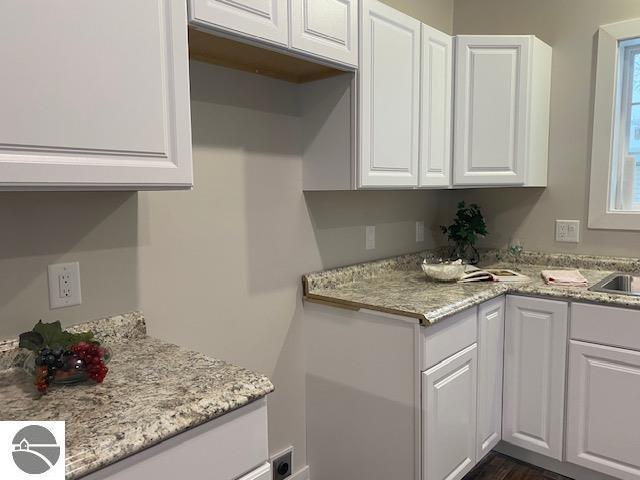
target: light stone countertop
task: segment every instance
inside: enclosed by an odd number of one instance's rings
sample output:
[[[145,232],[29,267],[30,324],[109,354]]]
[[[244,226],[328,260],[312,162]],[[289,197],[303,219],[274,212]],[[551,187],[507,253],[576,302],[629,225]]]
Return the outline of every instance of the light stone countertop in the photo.
[[[268,377],[147,336],[144,319],[139,312],[128,314],[104,319],[76,327],[77,331],[91,330],[113,350],[113,357],[108,365],[109,372],[103,384],[85,383],[73,386],[54,386],[47,395],[40,397],[36,394],[32,378],[16,366],[24,356],[15,341],[0,341],[0,420],[66,420],[66,479],[73,479],[81,477],[191,428],[211,420],[260,398],[273,391],[274,387]]]
[[[303,277],[304,293],[306,301],[316,302],[354,309],[369,309],[413,318],[422,324],[428,326],[461,311],[506,293],[554,298],[570,301],[579,301],[640,309],[640,297],[591,292],[585,288],[549,286],[541,279],[540,272],[545,269],[578,268],[587,279],[590,287],[614,271],[640,272],[640,261],[636,259],[550,254],[525,252],[518,266],[531,280],[525,283],[478,282],[474,283],[439,283],[428,281],[420,268],[420,264],[424,258],[436,258],[438,252],[430,251],[309,274]],[[490,251],[483,254],[480,266],[488,268],[513,268],[513,264],[505,262],[505,252]]]

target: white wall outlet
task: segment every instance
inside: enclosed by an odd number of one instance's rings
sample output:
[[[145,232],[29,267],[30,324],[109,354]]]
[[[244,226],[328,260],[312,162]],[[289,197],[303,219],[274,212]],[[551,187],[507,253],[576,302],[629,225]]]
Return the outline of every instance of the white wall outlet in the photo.
[[[51,309],[66,307],[82,304],[79,265],[78,261],[71,263],[57,264],[48,266],[49,300]]]
[[[374,226],[366,226],[365,245],[365,249],[367,250],[371,250],[375,249],[375,237],[376,227]]]
[[[580,221],[578,220],[556,220],[556,241],[561,242],[579,243]]]
[[[425,228],[424,221],[416,221],[416,241],[417,243],[422,242],[424,242]]]

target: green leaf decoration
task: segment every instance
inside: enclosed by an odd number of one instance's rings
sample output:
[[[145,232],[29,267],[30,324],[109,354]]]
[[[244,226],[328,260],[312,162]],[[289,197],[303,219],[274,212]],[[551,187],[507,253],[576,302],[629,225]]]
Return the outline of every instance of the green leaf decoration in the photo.
[[[465,251],[467,247],[473,248],[479,237],[485,237],[488,233],[485,221],[479,206],[475,203],[467,205],[463,200],[457,204],[457,211],[452,224],[448,226],[440,226],[441,231],[456,248],[460,252]]]
[[[44,344],[44,339],[40,333],[31,331],[23,333],[19,335],[19,347],[27,349],[36,352],[43,348]]]
[[[65,348],[71,345],[81,342],[94,342],[94,337],[92,332],[71,333],[63,331],[59,321],[48,323],[44,323],[40,320],[33,328],[31,332],[26,332],[20,335],[20,346],[23,347],[23,335],[24,337],[24,348],[36,351],[46,346],[50,348]]]

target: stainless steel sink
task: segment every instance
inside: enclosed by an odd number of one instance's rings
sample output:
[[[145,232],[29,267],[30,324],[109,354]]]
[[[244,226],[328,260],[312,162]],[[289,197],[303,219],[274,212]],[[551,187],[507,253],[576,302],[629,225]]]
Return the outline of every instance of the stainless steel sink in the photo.
[[[633,275],[629,274],[615,273],[608,276],[588,289],[595,292],[618,294],[636,296],[640,296],[640,274]]]

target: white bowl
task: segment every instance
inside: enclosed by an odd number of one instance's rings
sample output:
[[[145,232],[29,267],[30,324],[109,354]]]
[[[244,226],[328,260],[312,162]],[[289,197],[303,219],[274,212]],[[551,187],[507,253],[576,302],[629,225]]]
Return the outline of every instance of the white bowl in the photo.
[[[454,282],[460,280],[465,273],[466,269],[466,265],[462,264],[459,260],[452,263],[445,263],[433,264],[423,263],[421,266],[427,278],[433,280],[441,282]]]

